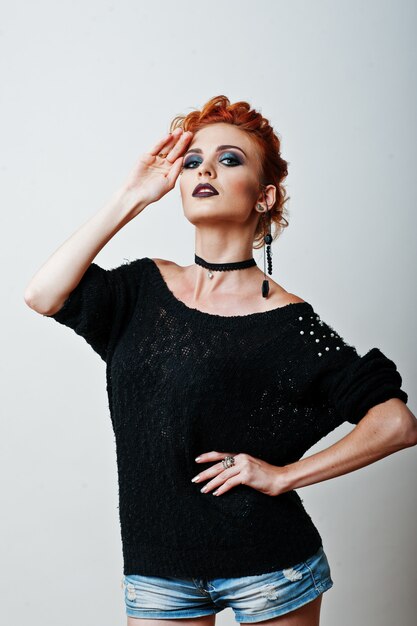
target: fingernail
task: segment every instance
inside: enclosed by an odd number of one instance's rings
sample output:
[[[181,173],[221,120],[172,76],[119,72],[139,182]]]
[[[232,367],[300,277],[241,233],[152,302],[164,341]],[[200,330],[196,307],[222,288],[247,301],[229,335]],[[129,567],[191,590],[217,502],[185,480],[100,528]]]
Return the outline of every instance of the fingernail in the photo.
[[[199,456],[195,458],[195,461],[197,461],[201,460],[201,457]]]
[[[196,476],[190,480],[193,482],[195,482],[199,480],[200,478],[200,476],[198,475]]]

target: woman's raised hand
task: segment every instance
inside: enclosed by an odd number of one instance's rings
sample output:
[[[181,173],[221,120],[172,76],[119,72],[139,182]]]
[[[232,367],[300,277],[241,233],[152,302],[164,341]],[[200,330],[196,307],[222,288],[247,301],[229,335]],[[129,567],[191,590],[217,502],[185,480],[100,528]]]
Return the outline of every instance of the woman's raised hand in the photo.
[[[173,189],[182,167],[183,156],[193,136],[191,131],[183,132],[183,128],[177,128],[171,133],[159,140],[149,151],[142,154],[119,193],[122,195],[124,201],[130,206],[132,211],[139,205],[149,204],[158,200]],[[159,156],[160,153],[164,154],[166,158]]]

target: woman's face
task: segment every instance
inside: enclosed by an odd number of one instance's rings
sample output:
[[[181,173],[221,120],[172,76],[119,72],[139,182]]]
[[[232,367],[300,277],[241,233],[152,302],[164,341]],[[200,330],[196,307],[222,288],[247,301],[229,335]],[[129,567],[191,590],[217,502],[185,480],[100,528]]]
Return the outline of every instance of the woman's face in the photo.
[[[193,136],[190,144],[183,158],[183,168],[180,178],[180,188],[184,213],[191,223],[195,224],[216,221],[246,222],[250,218],[255,219],[259,218],[259,213],[255,213],[255,206],[260,194],[260,158],[256,147],[246,132],[233,125],[225,123],[216,123],[198,130]],[[193,196],[194,188],[201,183],[210,183],[219,194],[205,197]]]

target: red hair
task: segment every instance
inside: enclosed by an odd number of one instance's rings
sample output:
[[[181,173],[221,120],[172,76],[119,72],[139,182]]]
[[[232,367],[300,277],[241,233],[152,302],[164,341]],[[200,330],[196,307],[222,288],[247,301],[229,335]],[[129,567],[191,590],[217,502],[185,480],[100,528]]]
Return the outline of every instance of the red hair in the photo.
[[[176,116],[172,121],[170,127],[170,133],[177,127],[182,127],[184,131],[190,130],[194,133],[210,124],[223,122],[234,125],[247,133],[256,147],[259,158],[259,169],[260,187],[270,184],[276,186],[276,202],[266,215],[276,227],[272,235],[275,240],[289,224],[285,216],[289,213],[284,205],[289,198],[283,185],[283,181],[288,173],[287,169],[288,163],[281,156],[280,150],[281,146],[280,140],[266,118],[244,101],[240,101],[232,104],[226,96],[221,95],[210,99],[201,109],[193,111],[186,115]],[[261,248],[264,244],[263,237],[266,231],[265,214],[260,214],[254,238],[254,248]]]

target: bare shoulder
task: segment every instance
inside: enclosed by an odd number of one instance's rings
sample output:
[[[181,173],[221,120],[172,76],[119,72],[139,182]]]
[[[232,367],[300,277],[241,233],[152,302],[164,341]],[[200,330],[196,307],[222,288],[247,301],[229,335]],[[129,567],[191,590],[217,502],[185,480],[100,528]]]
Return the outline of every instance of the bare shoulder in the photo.
[[[183,268],[173,261],[167,259],[157,258],[152,258],[152,261],[156,264],[162,275],[166,279],[171,280],[169,279],[175,280],[175,278],[179,276],[181,271]]]
[[[288,304],[292,304],[305,302],[305,300],[304,300],[295,294],[291,293],[287,293],[287,297],[286,298],[287,302],[286,303]]]
[[[170,266],[174,265],[178,267],[180,267],[174,262],[166,259],[158,258],[152,258],[153,261],[159,265],[157,266]]]
[[[173,271],[182,269],[178,264],[170,260],[159,258],[152,258],[152,260],[159,268],[160,269],[166,271]]]
[[[295,294],[288,292],[284,290],[280,291],[274,293],[273,289],[268,299],[270,303],[277,307],[282,307],[286,306],[290,304],[302,303],[305,301]]]
[[[295,294],[287,291],[284,287],[273,280],[269,277],[270,287],[270,300],[275,302],[276,306],[285,306],[291,304],[301,303],[305,302],[302,298]]]

